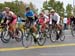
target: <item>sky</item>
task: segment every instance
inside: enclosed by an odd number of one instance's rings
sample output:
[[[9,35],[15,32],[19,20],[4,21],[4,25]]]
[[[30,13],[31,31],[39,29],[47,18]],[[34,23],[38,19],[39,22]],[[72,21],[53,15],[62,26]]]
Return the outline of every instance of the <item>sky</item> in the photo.
[[[25,1],[23,2],[28,3],[32,2],[36,7],[36,8],[40,9],[42,6],[44,1],[47,1],[45,0],[18,0],[21,1]],[[58,1],[65,3],[64,4],[64,8],[66,8],[66,6],[69,2],[70,5],[71,3],[73,7],[73,0],[55,0]],[[0,2],[9,1],[15,1],[13,0],[0,0]],[[74,1],[75,1],[75,0],[74,0]]]

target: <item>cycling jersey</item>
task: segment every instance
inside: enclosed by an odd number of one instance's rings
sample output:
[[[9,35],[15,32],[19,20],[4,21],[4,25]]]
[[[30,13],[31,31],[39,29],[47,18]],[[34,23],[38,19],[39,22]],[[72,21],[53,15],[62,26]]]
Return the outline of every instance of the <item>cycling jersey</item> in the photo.
[[[5,24],[8,19],[10,20],[9,25],[11,23],[15,24],[17,21],[17,16],[11,11],[10,10],[8,14],[6,11],[3,11],[2,14],[3,14],[4,22]]]
[[[44,14],[44,16],[39,18],[40,19],[36,20],[35,25],[37,23],[41,24],[41,25],[46,23],[49,22],[49,17],[48,16]]]
[[[0,23],[1,23],[3,16],[1,11],[0,14]]]
[[[3,17],[2,12],[0,12],[0,19],[4,18]]]
[[[30,11],[25,13],[25,16],[28,17],[33,17],[34,15],[33,11],[31,9]]]
[[[55,21],[57,25],[58,24],[60,23],[60,16],[56,13],[53,14],[55,15],[50,15],[50,24],[52,24],[52,20],[54,23]]]

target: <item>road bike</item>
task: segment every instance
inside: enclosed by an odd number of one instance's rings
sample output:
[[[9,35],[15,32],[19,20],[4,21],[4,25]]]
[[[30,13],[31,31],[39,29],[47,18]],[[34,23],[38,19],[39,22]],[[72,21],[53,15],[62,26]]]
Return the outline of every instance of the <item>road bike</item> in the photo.
[[[44,45],[44,44],[46,40],[45,33],[40,31],[40,28],[39,31],[38,29],[36,33],[33,32],[33,28],[31,26],[33,25],[29,25],[31,24],[25,22],[24,28],[24,32],[22,40],[22,45],[25,47],[29,47],[32,43],[32,42],[36,43],[41,46]],[[40,27],[40,25],[38,24],[36,25]],[[38,35],[36,39],[36,37],[37,33]]]

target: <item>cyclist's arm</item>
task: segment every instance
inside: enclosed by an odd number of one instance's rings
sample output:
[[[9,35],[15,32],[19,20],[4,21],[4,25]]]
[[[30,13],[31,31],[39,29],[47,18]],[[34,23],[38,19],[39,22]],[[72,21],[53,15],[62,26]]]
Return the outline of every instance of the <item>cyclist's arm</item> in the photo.
[[[60,22],[60,17],[57,13],[57,24],[61,23]]]
[[[44,15],[45,19],[44,23],[46,23],[49,18],[47,15]]]
[[[50,17],[49,20],[50,18],[49,24],[52,24],[52,15],[50,15]]]

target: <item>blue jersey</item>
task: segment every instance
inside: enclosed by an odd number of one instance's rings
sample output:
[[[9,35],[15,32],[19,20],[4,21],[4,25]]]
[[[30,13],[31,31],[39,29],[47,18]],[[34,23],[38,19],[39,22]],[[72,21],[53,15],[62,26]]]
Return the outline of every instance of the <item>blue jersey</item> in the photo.
[[[3,17],[2,13],[0,11],[0,19],[4,18]]]
[[[23,15],[27,16],[25,17],[30,17],[34,16],[34,14],[32,10],[31,10]]]

